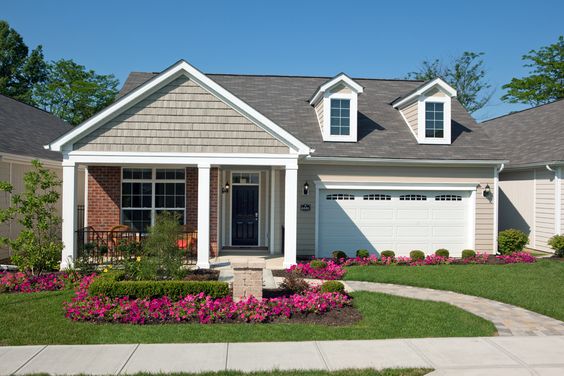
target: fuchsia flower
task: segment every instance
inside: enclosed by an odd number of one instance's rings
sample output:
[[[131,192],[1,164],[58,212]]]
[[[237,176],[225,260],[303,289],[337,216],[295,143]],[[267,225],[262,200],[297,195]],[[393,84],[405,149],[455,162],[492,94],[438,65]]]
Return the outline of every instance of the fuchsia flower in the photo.
[[[341,265],[336,262],[332,260],[324,260],[327,265],[323,268],[314,268],[308,263],[303,263],[294,265],[289,268],[288,271],[296,271],[303,275],[304,277],[311,278],[327,280],[334,280],[341,279],[345,273],[345,271]]]
[[[500,260],[507,264],[518,263],[533,263],[537,260],[536,259],[535,257],[525,252],[513,252],[513,253],[506,255],[499,255],[495,257]]]
[[[22,272],[0,272],[0,285],[4,286],[8,292],[16,292],[27,293],[45,291],[51,291],[60,290],[73,285],[81,278],[75,273],[54,273],[44,274],[37,276],[30,275]]]

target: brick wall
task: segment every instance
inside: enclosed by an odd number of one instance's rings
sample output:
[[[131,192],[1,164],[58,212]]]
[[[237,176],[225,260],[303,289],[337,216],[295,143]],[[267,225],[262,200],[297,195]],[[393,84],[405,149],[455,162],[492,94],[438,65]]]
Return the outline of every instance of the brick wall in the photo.
[[[88,225],[99,231],[105,231],[109,230],[114,226],[120,224],[121,178],[121,168],[112,166],[88,166]]]
[[[188,228],[196,230],[198,223],[198,167],[186,167],[186,223]],[[210,252],[211,256],[216,256],[218,251],[218,195],[219,169],[215,167],[210,169]]]

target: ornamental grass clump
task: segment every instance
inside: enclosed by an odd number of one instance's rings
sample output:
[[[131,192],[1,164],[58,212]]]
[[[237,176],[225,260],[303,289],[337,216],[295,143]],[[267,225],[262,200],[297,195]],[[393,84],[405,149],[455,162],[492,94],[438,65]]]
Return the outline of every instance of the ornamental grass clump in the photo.
[[[113,298],[102,296],[93,296],[88,293],[89,286],[97,276],[91,275],[83,279],[72,301],[63,303],[66,317],[74,321],[105,322],[135,324],[168,323],[198,323],[205,324],[234,322],[251,323],[265,323],[280,320],[289,319],[296,315],[320,315],[335,309],[340,309],[351,305],[351,299],[345,294],[334,292],[323,293],[318,291],[309,290],[302,294],[296,294],[286,297],[257,300],[253,296],[235,303],[230,296],[222,298],[215,299],[202,293],[195,295],[188,295],[175,302],[166,296],[153,299],[130,299],[129,297]]]

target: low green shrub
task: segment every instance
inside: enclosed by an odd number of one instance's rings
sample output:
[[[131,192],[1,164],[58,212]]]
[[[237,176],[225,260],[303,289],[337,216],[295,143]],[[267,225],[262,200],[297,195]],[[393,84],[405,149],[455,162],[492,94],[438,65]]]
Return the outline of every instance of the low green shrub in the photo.
[[[360,258],[368,258],[370,255],[369,251],[365,249],[358,249],[356,252],[356,256]]]
[[[166,296],[172,299],[179,298],[188,295],[195,295],[201,293],[216,298],[226,297],[229,293],[229,287],[227,283],[216,281],[194,281],[176,280],[154,281],[139,281],[121,280],[123,273],[106,273],[100,277],[95,279],[89,287],[89,293],[92,295],[101,295],[113,298],[127,296],[131,298],[156,298]]]
[[[391,250],[384,250],[386,251],[382,251],[380,254],[381,257],[393,257],[391,258],[395,257],[395,252]]]
[[[419,250],[412,250],[409,255],[410,257],[413,261],[417,261],[425,259],[425,254],[423,251]]]
[[[335,292],[344,293],[345,289],[344,284],[338,281],[325,281],[321,286],[320,291],[324,293],[331,292]]]
[[[498,237],[498,252],[503,255],[508,254],[515,252],[521,252],[529,241],[528,236],[522,231],[515,229],[509,229],[499,232]]]
[[[435,251],[435,255],[438,256],[444,257],[448,258],[450,253],[449,252],[447,249],[439,249]]]
[[[474,257],[476,256],[476,252],[474,250],[470,249],[467,249],[463,250],[461,255],[462,259],[464,259]]]
[[[322,269],[326,267],[327,267],[327,263],[325,261],[317,259],[315,259],[310,262],[310,266],[314,269]]]
[[[564,235],[555,235],[549,239],[548,244],[555,252],[556,257],[564,257]]]
[[[332,258],[337,260],[340,259],[345,259],[347,258],[347,254],[343,251],[339,250],[334,250],[336,251],[332,251]]]

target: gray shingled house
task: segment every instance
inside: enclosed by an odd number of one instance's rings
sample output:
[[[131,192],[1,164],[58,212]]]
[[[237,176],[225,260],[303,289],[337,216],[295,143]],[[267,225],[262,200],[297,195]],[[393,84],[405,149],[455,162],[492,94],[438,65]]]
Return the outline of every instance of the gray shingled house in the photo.
[[[14,186],[16,194],[23,190],[23,175],[31,169],[31,161],[35,159],[39,160],[46,166],[54,170],[62,176],[61,153],[44,149],[44,144],[72,129],[71,126],[54,116],[44,111],[5,96],[0,95],[0,181],[8,181]],[[16,236],[19,230],[19,225],[14,223],[10,224],[0,224],[0,233],[4,236]],[[0,193],[0,207],[5,208],[10,202],[10,196],[5,193]],[[0,260],[4,260],[9,256],[10,250],[6,248],[0,248]],[[78,204],[83,204],[83,194],[79,194]]]
[[[207,269],[210,256],[235,248],[258,253],[284,254],[284,266],[290,266],[301,256],[326,256],[338,248],[351,255],[362,247],[374,253],[391,248],[400,256],[418,248],[430,253],[439,248],[448,248],[455,257],[465,248],[491,252],[496,249],[498,189],[498,171],[505,161],[502,150],[457,102],[455,90],[440,79],[424,82],[419,81],[351,78],[342,73],[334,77],[314,77],[204,74],[183,60],[159,73],[130,73],[118,101],[49,144],[49,149],[63,153],[63,234],[65,263],[71,264],[86,239],[76,228],[77,167],[87,168],[87,226],[100,234],[120,226],[141,234],[154,222],[156,214],[164,210],[177,212],[186,228],[197,233],[197,266]]]
[[[561,234],[564,226],[564,194],[561,183],[564,166],[564,99],[555,102],[496,118],[483,123],[486,130],[499,147],[504,151],[509,162],[500,174],[500,202],[499,223],[500,229],[517,228],[529,234],[529,247],[537,250],[553,252],[546,242],[555,234]]]

